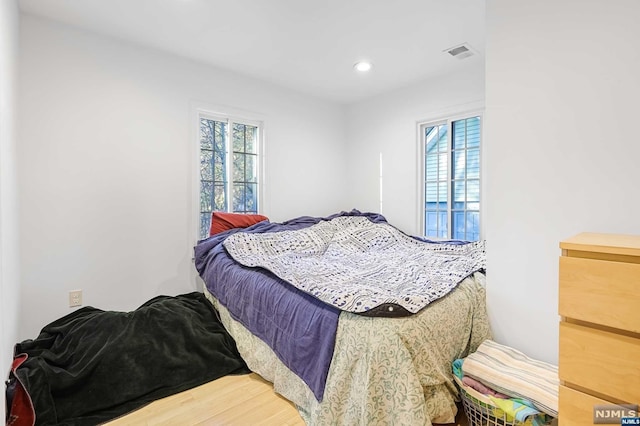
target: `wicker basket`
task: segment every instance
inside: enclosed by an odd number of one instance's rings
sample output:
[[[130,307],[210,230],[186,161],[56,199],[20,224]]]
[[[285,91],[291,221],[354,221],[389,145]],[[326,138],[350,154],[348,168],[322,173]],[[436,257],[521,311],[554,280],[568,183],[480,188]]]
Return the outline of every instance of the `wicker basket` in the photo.
[[[501,409],[494,404],[488,397],[465,385],[458,377],[454,376],[455,381],[459,388],[464,411],[467,418],[469,426],[522,426],[526,424],[516,420],[509,416]]]

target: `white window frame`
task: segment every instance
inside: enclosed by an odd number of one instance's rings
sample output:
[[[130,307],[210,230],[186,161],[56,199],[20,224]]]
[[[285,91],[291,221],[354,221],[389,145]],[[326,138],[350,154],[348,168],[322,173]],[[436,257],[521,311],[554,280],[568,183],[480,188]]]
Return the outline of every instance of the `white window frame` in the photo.
[[[417,150],[418,164],[417,168],[418,174],[418,221],[417,228],[423,237],[435,240],[452,238],[452,217],[451,213],[453,209],[452,182],[452,175],[453,171],[451,158],[452,136],[451,126],[453,122],[473,117],[479,117],[480,123],[480,151],[479,192],[480,194],[479,225],[480,240],[484,238],[484,205],[485,203],[483,195],[484,191],[484,183],[483,174],[484,166],[483,161],[484,139],[484,113],[483,109],[474,109],[461,112],[439,115],[434,118],[417,121]],[[447,136],[447,162],[448,166],[447,187],[448,200],[447,201],[447,238],[439,238],[430,236],[426,237],[425,220],[425,142],[425,128],[443,124],[447,124],[448,129]]]
[[[203,118],[227,123],[227,128],[230,133],[234,123],[253,126],[257,127],[257,160],[256,164],[257,172],[256,180],[258,191],[257,197],[258,213],[266,216],[264,178],[265,174],[264,147],[265,121],[260,118],[260,114],[253,114],[227,108],[228,113],[220,112],[219,108],[211,108],[195,107],[193,115],[193,136],[194,144],[193,165],[192,216],[192,234],[194,238],[194,243],[200,240],[200,179],[200,122]],[[233,208],[232,202],[233,186],[232,172],[233,154],[233,148],[232,135],[228,135],[228,141],[226,158],[227,162],[227,178],[228,192],[231,198],[227,204],[227,212],[231,212]]]

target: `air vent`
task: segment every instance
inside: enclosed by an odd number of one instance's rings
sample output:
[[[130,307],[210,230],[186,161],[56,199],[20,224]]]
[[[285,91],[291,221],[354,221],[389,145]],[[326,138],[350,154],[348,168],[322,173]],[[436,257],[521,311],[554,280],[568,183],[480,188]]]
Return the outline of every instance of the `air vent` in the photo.
[[[458,59],[463,59],[474,55],[475,53],[471,47],[467,43],[463,43],[463,44],[449,48],[443,51],[454,57]]]

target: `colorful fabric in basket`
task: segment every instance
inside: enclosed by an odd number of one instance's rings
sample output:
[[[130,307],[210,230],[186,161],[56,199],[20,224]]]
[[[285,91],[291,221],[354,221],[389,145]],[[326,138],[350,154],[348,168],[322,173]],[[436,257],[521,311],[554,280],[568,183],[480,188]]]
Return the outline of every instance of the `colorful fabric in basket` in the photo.
[[[475,411],[483,412],[502,422],[504,422],[499,424],[525,426],[542,426],[549,425],[554,418],[534,408],[533,404],[529,401],[517,398],[506,399],[499,399],[492,396],[483,394],[465,384],[462,379],[456,376],[455,381],[461,390],[462,400],[466,400],[464,405],[468,419],[476,419]]]
[[[507,420],[515,419],[520,422],[525,423],[529,422],[535,426],[547,424],[549,420],[547,415],[543,414],[538,410],[523,403],[525,401],[513,399],[502,399],[489,396],[490,400],[505,413],[507,414]]]
[[[465,375],[472,377],[497,391],[513,397],[526,399],[532,402],[537,409],[554,417],[558,416],[558,391],[559,383],[557,367],[547,363],[529,358],[520,351],[497,343],[491,340],[485,340],[479,347],[476,352],[471,354],[464,360],[462,368]]]

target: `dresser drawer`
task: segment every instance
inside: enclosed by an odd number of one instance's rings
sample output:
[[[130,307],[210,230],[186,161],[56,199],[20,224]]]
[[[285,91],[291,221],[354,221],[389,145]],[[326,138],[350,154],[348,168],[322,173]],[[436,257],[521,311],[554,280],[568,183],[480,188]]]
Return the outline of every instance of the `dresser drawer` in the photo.
[[[562,256],[560,260],[559,287],[559,315],[629,331],[640,333],[640,264],[569,257]]]
[[[561,385],[559,388],[559,426],[581,426],[593,424],[594,413],[593,409],[595,405],[612,404],[609,402],[566,387]]]
[[[640,339],[599,330],[569,323],[560,322],[559,376],[561,380],[588,389],[592,389],[602,394],[624,402],[636,404],[640,402]]]

